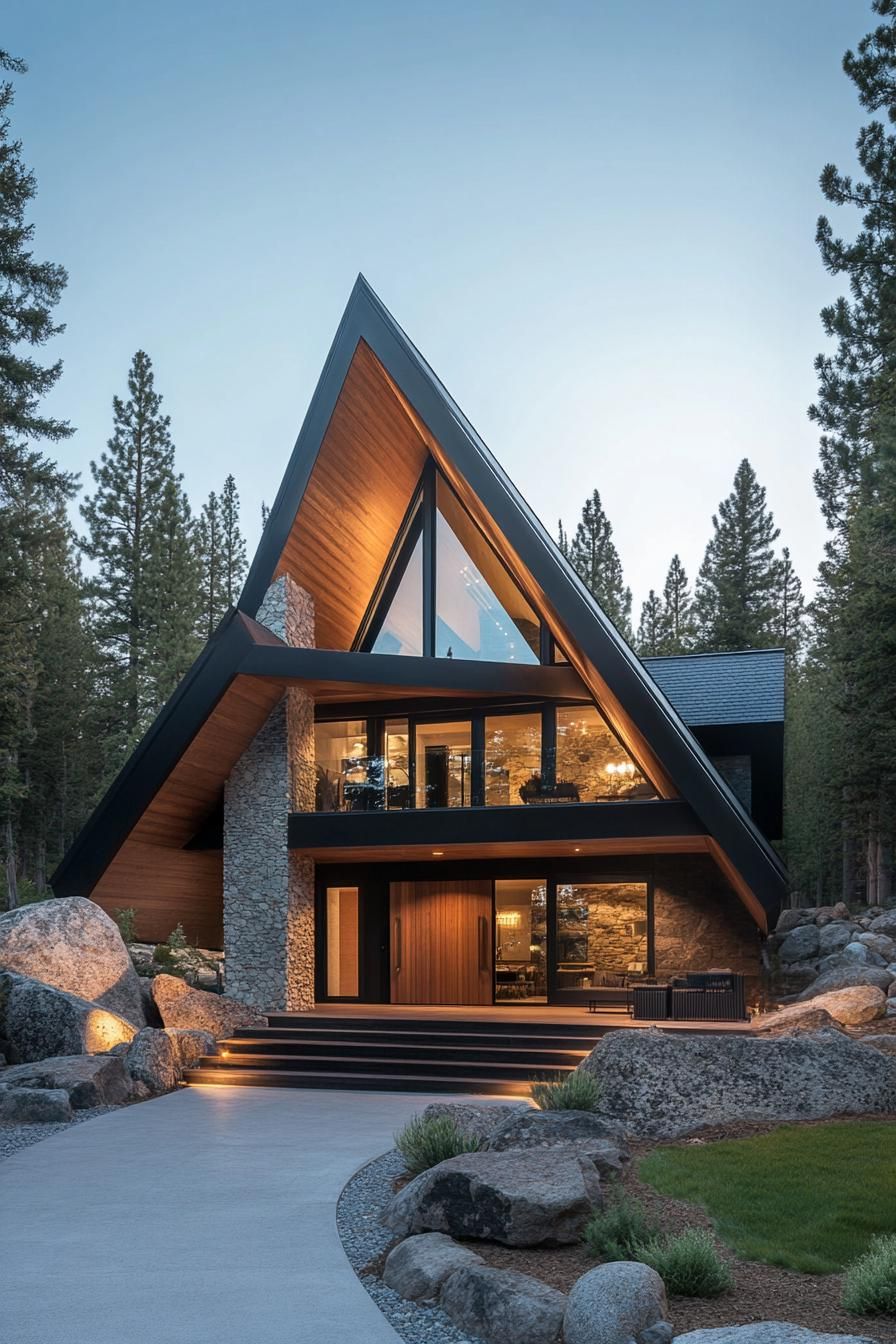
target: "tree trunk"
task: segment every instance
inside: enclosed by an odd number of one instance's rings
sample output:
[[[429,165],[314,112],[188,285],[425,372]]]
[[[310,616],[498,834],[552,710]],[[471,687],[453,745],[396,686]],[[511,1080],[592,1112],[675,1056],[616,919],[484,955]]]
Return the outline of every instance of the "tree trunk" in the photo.
[[[7,910],[11,911],[18,907],[18,893],[15,850],[11,821],[7,818],[5,839],[6,851],[6,860],[5,864],[7,889]]]

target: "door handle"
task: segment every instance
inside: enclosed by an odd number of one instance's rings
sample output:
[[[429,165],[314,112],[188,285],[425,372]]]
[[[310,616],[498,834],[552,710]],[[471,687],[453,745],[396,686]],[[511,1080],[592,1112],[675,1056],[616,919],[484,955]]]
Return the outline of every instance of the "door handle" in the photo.
[[[479,916],[479,971],[483,973],[489,970],[488,959],[488,919],[484,916]]]
[[[397,916],[393,922],[394,973],[398,974],[401,970],[402,955],[401,932],[401,919]]]

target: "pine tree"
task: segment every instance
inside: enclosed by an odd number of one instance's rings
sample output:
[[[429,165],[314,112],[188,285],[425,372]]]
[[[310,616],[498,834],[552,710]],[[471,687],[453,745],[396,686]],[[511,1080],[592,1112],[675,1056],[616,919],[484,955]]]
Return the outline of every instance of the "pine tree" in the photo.
[[[231,473],[225,481],[220,498],[223,570],[223,593],[225,609],[236,605],[247,570],[246,544],[239,526],[240,501],[234,477]]]
[[[648,597],[642,606],[636,645],[638,653],[644,656],[654,656],[662,651],[663,605],[655,590],[650,589]]]
[[[61,362],[42,363],[36,352],[64,329],[52,317],[67,282],[66,271],[59,265],[36,260],[32,250],[33,226],[27,223],[26,213],[37,192],[34,176],[23,164],[21,143],[11,137],[10,110],[15,96],[11,80],[0,83],[0,379],[0,855],[5,868],[8,906],[17,903],[19,856],[17,830],[21,804],[29,792],[23,757],[34,734],[33,695],[38,675],[37,648],[41,625],[34,575],[52,519],[73,491],[73,480],[45,455],[43,444],[61,442],[73,432],[68,424],[42,413],[41,402],[61,377]],[[26,73],[26,63],[0,50],[0,70],[13,74]]]
[[[696,630],[694,606],[687,575],[679,557],[676,553],[671,561],[664,584],[661,619],[659,652],[666,654],[678,654],[691,650],[696,640]]]
[[[713,535],[708,544],[698,577],[696,602],[701,646],[708,650],[732,650],[773,645],[775,638],[776,595],[779,567],[772,548],[779,534],[767,505],[765,490],[759,484],[750,463],[745,458],[737,469],[731,494],[721,502],[718,514],[713,516]]]
[[[166,487],[174,477],[174,456],[169,417],[161,412],[161,395],[156,392],[151,361],[143,351],[135,353],[128,375],[128,399],[113,399],[113,433],[99,463],[90,462],[96,488],[93,495],[85,499],[81,511],[89,530],[82,544],[87,555],[96,565],[96,573],[88,585],[94,608],[95,634],[105,661],[105,690],[110,744],[120,756],[155,712],[145,690],[152,648],[148,607],[147,563]]]
[[[568,558],[573,567],[606,614],[628,639],[631,635],[631,591],[624,583],[621,561],[612,538],[612,527],[603,509],[599,493],[596,489],[583,506],[581,520],[569,545]]]
[[[874,118],[858,133],[857,150],[862,177],[855,180],[828,163],[821,175],[821,188],[831,205],[856,207],[862,222],[851,241],[836,237],[827,217],[820,218],[816,237],[822,260],[829,273],[847,278],[849,293],[821,311],[824,333],[836,342],[835,351],[817,357],[818,397],[809,414],[821,426],[820,460],[814,483],[830,531],[813,608],[812,660],[823,667],[828,694],[816,729],[833,742],[835,797],[832,831],[840,837],[839,890],[847,900],[862,891],[871,900],[887,900],[892,886],[892,848],[896,838],[892,688],[896,680],[896,651],[892,638],[896,584],[892,523],[896,499],[892,483],[896,382],[896,136]],[[844,58],[843,66],[867,112],[884,111],[891,126],[896,120],[896,4],[891,0],[874,0],[872,8],[884,21]],[[817,805],[817,799],[799,802],[790,826],[799,831],[801,807]]]
[[[568,535],[561,520],[558,521],[558,548],[563,556],[568,560],[570,557],[570,549]]]
[[[206,638],[212,634],[227,607],[223,594],[224,579],[223,574],[224,567],[221,510],[220,502],[215,492],[211,492],[202,508],[198,524],[197,541],[201,567],[202,628]]]
[[[178,481],[171,477],[164,484],[158,510],[151,526],[145,572],[145,631],[146,665],[142,690],[147,718],[156,713],[177,685],[200,651],[202,640],[197,634],[202,605],[201,586],[201,564],[194,536],[195,529],[188,500]]]
[[[783,547],[778,567],[775,627],[776,641],[784,649],[790,662],[795,661],[801,654],[805,640],[805,602],[801,582],[794,569],[789,548]]]

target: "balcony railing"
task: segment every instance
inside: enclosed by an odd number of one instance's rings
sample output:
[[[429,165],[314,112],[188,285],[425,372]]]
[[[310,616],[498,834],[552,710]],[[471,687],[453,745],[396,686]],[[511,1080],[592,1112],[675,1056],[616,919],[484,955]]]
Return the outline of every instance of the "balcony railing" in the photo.
[[[579,761],[570,769],[569,753],[545,752],[540,768],[530,768],[526,763],[498,761],[486,751],[447,747],[436,752],[430,751],[410,769],[406,761],[382,756],[358,756],[341,761],[337,767],[316,765],[315,810],[321,812],[391,811],[413,809],[482,807],[515,805],[536,806],[656,799],[656,791],[631,761],[615,759]]]

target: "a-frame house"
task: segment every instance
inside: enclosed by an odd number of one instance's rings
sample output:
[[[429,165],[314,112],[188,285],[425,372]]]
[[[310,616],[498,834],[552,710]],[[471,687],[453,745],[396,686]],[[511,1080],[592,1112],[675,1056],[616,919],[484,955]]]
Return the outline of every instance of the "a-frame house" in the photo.
[[[334,1000],[402,1004],[583,1003],[599,991],[645,977],[726,967],[756,977],[762,938],[781,905],[786,875],[766,836],[659,686],[686,682],[699,707],[708,697],[699,678],[740,674],[740,736],[749,729],[751,677],[783,708],[781,660],[775,653],[745,660],[659,659],[652,675],[608,620],[445,389],[362,277],[358,279],[336,335],[240,598],[143,739],[53,876],[55,894],[90,896],[109,911],[132,906],[141,937],[160,941],[180,921],[192,941],[225,948],[226,989],[266,1009],[299,1009]],[[757,715],[774,734],[783,715],[776,710]]]

